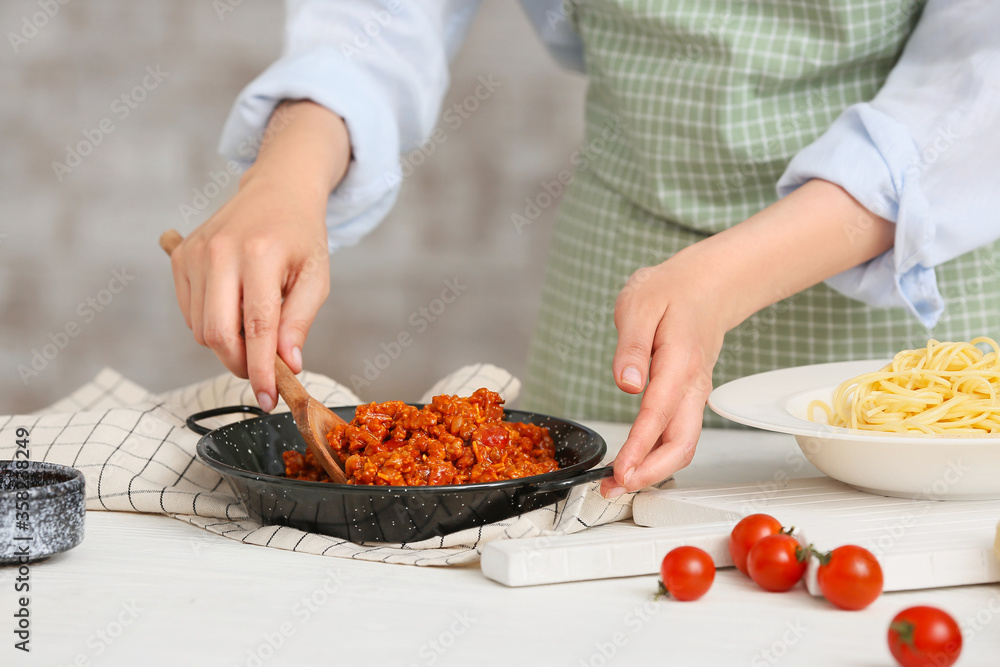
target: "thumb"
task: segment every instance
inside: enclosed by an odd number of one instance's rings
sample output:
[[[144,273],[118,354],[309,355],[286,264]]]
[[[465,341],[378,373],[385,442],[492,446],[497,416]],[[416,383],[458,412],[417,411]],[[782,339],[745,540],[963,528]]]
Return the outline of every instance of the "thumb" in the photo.
[[[637,394],[643,391],[646,385],[654,337],[660,319],[659,314],[653,314],[648,310],[644,313],[629,307],[629,301],[620,301],[615,308],[615,324],[618,331],[618,340],[612,366],[616,384],[621,390],[631,394]]]
[[[309,331],[319,310],[329,293],[329,273],[315,272],[307,276],[301,276],[285,296],[280,318],[278,334],[278,353],[296,375],[303,370],[302,351]]]

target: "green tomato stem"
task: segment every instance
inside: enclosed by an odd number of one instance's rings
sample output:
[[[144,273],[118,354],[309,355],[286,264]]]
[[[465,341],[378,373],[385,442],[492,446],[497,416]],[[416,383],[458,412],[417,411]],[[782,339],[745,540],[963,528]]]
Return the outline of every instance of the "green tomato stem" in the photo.
[[[832,555],[832,551],[823,553],[815,549],[811,543],[808,548],[813,555],[817,558],[821,566],[825,566],[829,565]]]
[[[915,624],[909,621],[903,620],[890,623],[890,629],[897,633],[901,642],[912,647],[914,646],[914,642]]]

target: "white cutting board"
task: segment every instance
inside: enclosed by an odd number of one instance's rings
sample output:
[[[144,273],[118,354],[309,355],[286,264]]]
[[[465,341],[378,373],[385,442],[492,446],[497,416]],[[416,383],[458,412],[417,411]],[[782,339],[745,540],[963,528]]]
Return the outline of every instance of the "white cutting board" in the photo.
[[[634,522],[602,526],[573,535],[488,543],[483,553],[482,568],[484,575],[508,586],[517,586],[657,573],[664,554],[678,545],[693,544],[709,552],[718,567],[731,566],[727,543],[731,527],[744,516],[758,512],[770,513],[787,526],[796,526],[796,536],[824,551],[849,543],[865,546],[877,556],[883,569],[885,591],[929,588],[1000,581],[1000,566],[993,554],[993,542],[1000,513],[1000,501],[920,501],[883,497],[860,492],[824,476],[779,482],[645,491],[636,496],[633,506]],[[812,559],[806,584],[813,596],[820,594],[815,582],[816,559]]]

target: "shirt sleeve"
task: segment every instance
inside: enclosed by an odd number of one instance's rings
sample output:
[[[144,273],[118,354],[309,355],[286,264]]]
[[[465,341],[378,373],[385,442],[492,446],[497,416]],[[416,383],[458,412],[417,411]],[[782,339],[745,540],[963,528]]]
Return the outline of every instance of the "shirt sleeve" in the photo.
[[[1000,3],[988,0],[929,0],[896,66],[873,101],[850,106],[818,140],[796,155],[777,185],[781,197],[816,177],[840,185],[870,211],[896,223],[894,248],[883,255],[827,280],[828,285],[848,296],[876,306],[904,306],[927,327],[935,326],[946,306],[937,286],[934,267],[1000,238],[1000,190],[994,183],[1000,167],[1000,20]],[[863,232],[864,220],[845,228],[847,235]]]
[[[583,41],[574,29],[563,0],[521,0],[521,5],[533,27],[550,54],[562,67],[582,74],[586,72],[584,58]]]
[[[284,51],[282,57],[245,88],[238,97],[224,126],[219,152],[245,170],[254,161],[267,124],[277,104],[284,99],[309,99],[324,106],[343,118],[350,134],[352,158],[344,179],[330,195],[327,208],[327,226],[330,251],[357,242],[387,214],[396,199],[402,179],[399,156],[426,142],[434,128],[449,81],[448,63],[461,44],[478,7],[480,0],[288,0]]]

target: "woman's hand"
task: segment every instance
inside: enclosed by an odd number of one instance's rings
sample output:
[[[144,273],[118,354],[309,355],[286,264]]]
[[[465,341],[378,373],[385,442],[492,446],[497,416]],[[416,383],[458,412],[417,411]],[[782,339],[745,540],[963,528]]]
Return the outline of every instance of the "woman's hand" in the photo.
[[[712,389],[712,372],[727,329],[725,295],[712,284],[717,279],[709,274],[715,267],[702,261],[697,247],[693,246],[678,253],[660,265],[641,269],[632,275],[615,302],[615,322],[619,335],[613,366],[616,382],[623,391],[635,394],[645,390],[637,418],[626,442],[615,461],[615,478],[603,481],[602,492],[610,499],[654,483],[691,463],[701,430],[703,410]]]
[[[328,195],[344,175],[351,151],[344,121],[324,108],[308,101],[281,106],[272,118],[256,162],[242,177],[238,193],[184,240],[171,256],[178,302],[197,343],[210,347],[232,373],[249,379],[261,408],[269,412],[277,402],[274,375],[274,357],[277,351],[294,372],[302,371],[301,351],[312,322],[329,292],[329,262],[325,216]]]
[[[712,388],[711,373],[721,350],[724,334],[760,309],[884,253],[893,246],[895,224],[870,213],[839,186],[816,179],[746,221],[680,251],[659,266],[640,269],[631,277],[616,301],[615,323],[620,335],[612,366],[618,388],[635,395],[645,389],[638,416],[614,463],[614,478],[602,481],[601,492],[609,499],[663,480],[690,463],[701,431],[703,410]]]

